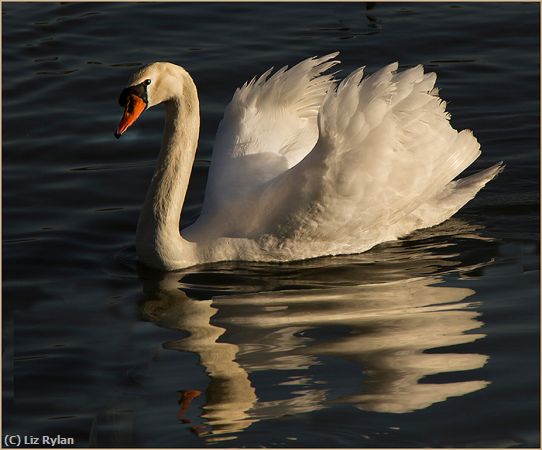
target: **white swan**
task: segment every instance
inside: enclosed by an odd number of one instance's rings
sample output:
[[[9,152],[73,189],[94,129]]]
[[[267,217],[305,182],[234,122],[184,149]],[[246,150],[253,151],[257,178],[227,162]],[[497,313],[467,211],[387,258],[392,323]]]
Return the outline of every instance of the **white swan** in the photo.
[[[119,138],[145,109],[164,102],[166,114],[165,128],[157,166],[138,222],[136,244],[138,257],[145,264],[162,270],[173,270],[198,264],[225,260],[286,261],[329,255],[363,252],[382,242],[396,239],[417,229],[435,225],[449,218],[504,168],[501,163],[463,179],[451,181],[480,155],[479,144],[468,129],[458,132],[449,125],[449,114],[435,87],[436,74],[427,73],[419,66],[397,73],[398,64],[394,63],[363,79],[363,68],[357,69],[338,84],[331,74],[322,74],[338,63],[335,53],[319,58],[306,59],[288,70],[286,66],[270,76],[272,69],[237,89],[218,128],[202,211],[197,221],[180,233],[179,222],[197,146],[199,131],[199,105],[196,87],[186,70],[171,63],[159,62],[148,65],[134,74],[118,100],[125,110],[115,134]]]

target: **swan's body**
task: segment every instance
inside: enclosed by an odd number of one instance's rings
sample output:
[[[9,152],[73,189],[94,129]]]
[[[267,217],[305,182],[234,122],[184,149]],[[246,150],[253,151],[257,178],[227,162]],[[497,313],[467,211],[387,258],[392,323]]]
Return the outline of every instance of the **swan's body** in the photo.
[[[421,65],[396,74],[397,62],[362,80],[363,68],[356,70],[337,85],[331,75],[321,75],[337,63],[333,55],[308,59],[287,70],[283,68],[269,78],[270,71],[237,90],[227,108],[217,134],[202,212],[195,224],[179,232],[179,221],[197,146],[199,131],[199,104],[195,84],[184,68],[168,63],[153,63],[133,75],[121,101],[127,108],[116,135],[121,135],[146,108],[165,102],[166,124],[157,166],[138,223],[136,244],[138,256],[145,264],[161,269],[172,270],[199,264],[225,260],[286,261],[327,255],[363,252],[379,243],[396,239],[417,229],[435,225],[449,218],[503,169],[501,164],[457,181],[452,181],[480,155],[479,144],[469,130],[457,132],[450,126],[444,103],[434,87],[436,77],[434,73],[424,74]]]

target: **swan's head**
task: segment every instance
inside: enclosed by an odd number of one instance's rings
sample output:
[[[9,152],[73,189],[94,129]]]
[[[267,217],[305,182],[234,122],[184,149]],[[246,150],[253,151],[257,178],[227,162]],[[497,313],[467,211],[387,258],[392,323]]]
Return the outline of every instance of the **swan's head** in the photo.
[[[124,88],[119,97],[119,103],[124,109],[123,115],[114,135],[118,138],[136,121],[143,111],[161,103],[166,102],[182,94],[183,88],[183,80],[189,75],[184,69],[179,66],[165,62],[158,62],[147,65],[136,72],[130,77],[126,88]]]

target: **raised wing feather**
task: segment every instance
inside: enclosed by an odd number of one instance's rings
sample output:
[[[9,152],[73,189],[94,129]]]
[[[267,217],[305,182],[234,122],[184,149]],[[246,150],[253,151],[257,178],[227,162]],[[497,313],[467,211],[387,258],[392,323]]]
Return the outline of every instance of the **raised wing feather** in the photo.
[[[322,57],[306,59],[291,68],[283,67],[270,77],[272,69],[237,89],[218,128],[206,192],[204,210],[216,210],[220,205],[229,204],[232,200],[241,198],[287,170],[299,162],[313,147],[318,137],[317,114],[322,101],[333,82],[333,76],[321,74],[339,62],[332,59],[339,53],[334,53]]]

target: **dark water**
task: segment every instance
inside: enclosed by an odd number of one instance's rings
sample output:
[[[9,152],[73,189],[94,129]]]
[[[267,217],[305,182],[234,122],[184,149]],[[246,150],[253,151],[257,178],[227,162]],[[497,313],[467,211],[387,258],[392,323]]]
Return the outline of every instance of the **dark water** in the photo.
[[[422,447],[538,447],[539,443],[539,7],[537,3],[424,4],[317,4],[3,3],[3,434],[74,437],[76,446]],[[397,242],[382,245],[364,254],[279,265],[224,263],[162,275],[137,266],[134,245],[135,225],[159,146],[163,110],[151,110],[118,142],[112,135],[122,112],[115,101],[129,74],[141,64],[165,59],[187,67],[200,89],[202,133],[183,223],[193,222],[200,209],[215,129],[235,88],[257,73],[340,49],[344,72],[365,64],[369,72],[398,59],[403,67],[421,63],[438,73],[442,97],[448,100],[454,127],[474,129],[484,153],[468,172],[505,160],[507,170],[449,222]]]

